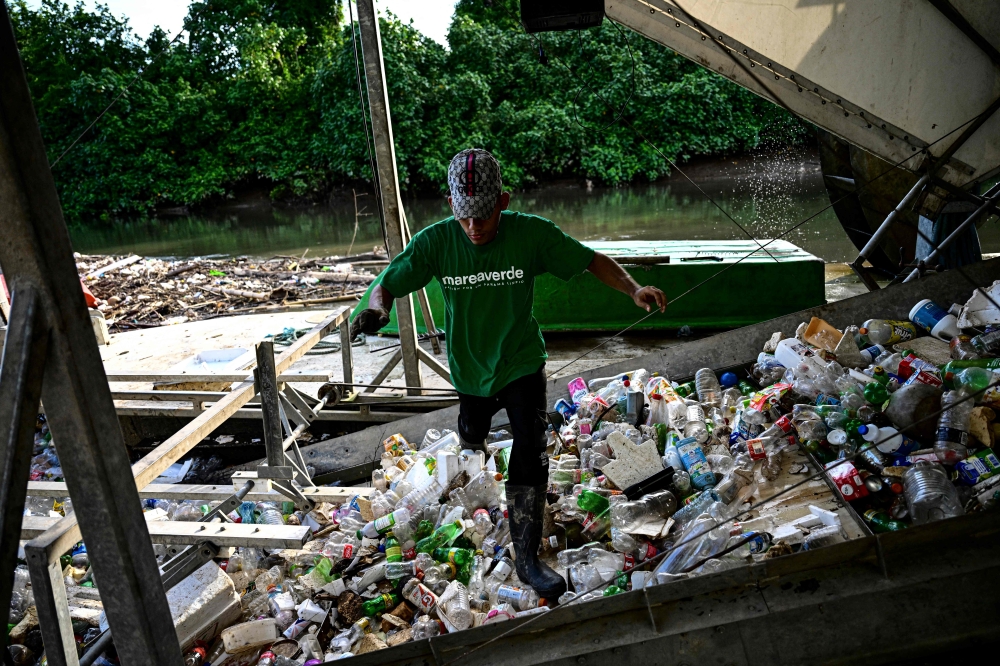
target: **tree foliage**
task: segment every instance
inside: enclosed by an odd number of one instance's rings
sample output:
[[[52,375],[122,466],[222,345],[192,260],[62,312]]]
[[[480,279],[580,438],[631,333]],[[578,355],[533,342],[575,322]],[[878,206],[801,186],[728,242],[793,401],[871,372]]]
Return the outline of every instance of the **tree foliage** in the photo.
[[[160,207],[207,205],[262,188],[274,200],[320,200],[337,187],[371,178],[361,120],[351,28],[339,0],[202,0],[191,3],[181,37],[175,41],[158,28],[143,40],[103,5],[93,10],[49,0],[32,10],[23,0],[8,1],[36,109],[68,220],[85,225],[118,216],[151,213]],[[557,178],[587,178],[606,185],[652,180],[669,174],[669,161],[753,149],[768,132],[783,141],[801,141],[805,129],[780,109],[662,47],[608,21],[591,30],[527,36],[516,23],[517,0],[495,0],[489,9],[481,0],[459,0],[446,49],[390,15],[380,21],[400,178],[407,193],[442,191],[449,157],[469,145],[489,148],[500,158],[507,184],[522,188]],[[72,149],[70,144],[120,94],[117,101]]]

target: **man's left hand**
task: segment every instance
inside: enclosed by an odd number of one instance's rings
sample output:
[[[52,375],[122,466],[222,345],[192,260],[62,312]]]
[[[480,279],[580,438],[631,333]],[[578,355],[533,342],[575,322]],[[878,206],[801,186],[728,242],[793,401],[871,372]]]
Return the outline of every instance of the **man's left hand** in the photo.
[[[664,312],[668,302],[668,300],[664,293],[658,288],[650,286],[646,286],[639,289],[632,294],[633,300],[637,306],[644,309],[649,313],[651,310],[651,304],[655,304],[661,312]]]

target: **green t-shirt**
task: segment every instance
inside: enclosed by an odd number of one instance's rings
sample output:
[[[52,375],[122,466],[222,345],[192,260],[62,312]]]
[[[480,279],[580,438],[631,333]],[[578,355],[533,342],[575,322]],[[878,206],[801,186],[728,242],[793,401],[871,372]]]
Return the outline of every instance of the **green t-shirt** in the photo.
[[[384,273],[381,284],[396,298],[423,288],[434,277],[440,284],[445,301],[447,346],[453,385],[462,393],[479,396],[491,396],[511,381],[537,370],[546,358],[544,340],[532,312],[534,277],[548,272],[565,281],[584,271],[593,259],[594,251],[568,236],[548,219],[506,210],[501,216],[497,237],[483,247],[474,245],[454,217],[435,223],[416,234],[401,254],[395,257]]]

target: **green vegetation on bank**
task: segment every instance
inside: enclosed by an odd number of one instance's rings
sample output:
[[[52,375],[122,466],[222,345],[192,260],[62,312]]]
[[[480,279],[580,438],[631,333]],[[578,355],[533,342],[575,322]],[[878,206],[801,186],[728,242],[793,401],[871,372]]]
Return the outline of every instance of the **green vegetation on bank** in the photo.
[[[250,189],[267,191],[274,200],[321,200],[333,190],[371,177],[361,123],[351,30],[340,0],[205,0],[192,3],[179,41],[157,30],[142,40],[103,5],[95,11],[50,0],[33,10],[21,0],[8,1],[50,159],[53,163],[140,71],[145,74],[53,169],[68,221],[86,225],[119,216],[150,213],[158,207],[209,205]],[[505,168],[505,179],[512,187],[528,187],[550,179],[574,177],[611,185],[656,179],[670,173],[667,161],[640,138],[639,132],[671,159],[746,151],[767,138],[784,142],[800,142],[806,130],[784,111],[650,41],[606,21],[600,29],[541,35],[548,62],[544,65],[533,37],[526,35],[501,7],[516,14],[517,0],[495,0],[491,10],[480,0],[459,0],[447,50],[391,16],[381,24],[400,176],[407,193],[441,191],[449,158],[458,151],[473,144],[493,150]],[[623,106],[622,120],[608,126]]]

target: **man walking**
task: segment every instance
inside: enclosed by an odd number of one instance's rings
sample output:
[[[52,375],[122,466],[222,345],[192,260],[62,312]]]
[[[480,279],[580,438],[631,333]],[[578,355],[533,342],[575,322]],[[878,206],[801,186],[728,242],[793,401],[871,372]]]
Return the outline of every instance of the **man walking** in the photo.
[[[638,307],[664,309],[668,299],[656,287],[642,287],[614,260],[582,245],[545,218],[509,211],[510,193],[503,190],[499,164],[489,151],[467,148],[452,159],[448,172],[449,200],[454,216],[421,230],[387,268],[380,283],[371,292],[368,308],[357,314],[351,332],[373,334],[388,323],[393,300],[422,288],[437,277],[445,300],[445,324],[450,373],[461,402],[457,430],[464,447],[483,451],[493,415],[505,407],[513,436],[506,489],[510,525],[518,577],[546,599],[556,599],[567,590],[564,579],[538,559],[548,475],[546,440],[547,415],[544,340],[532,312],[534,277],[548,272],[565,281],[587,269],[604,283],[631,297]]]

